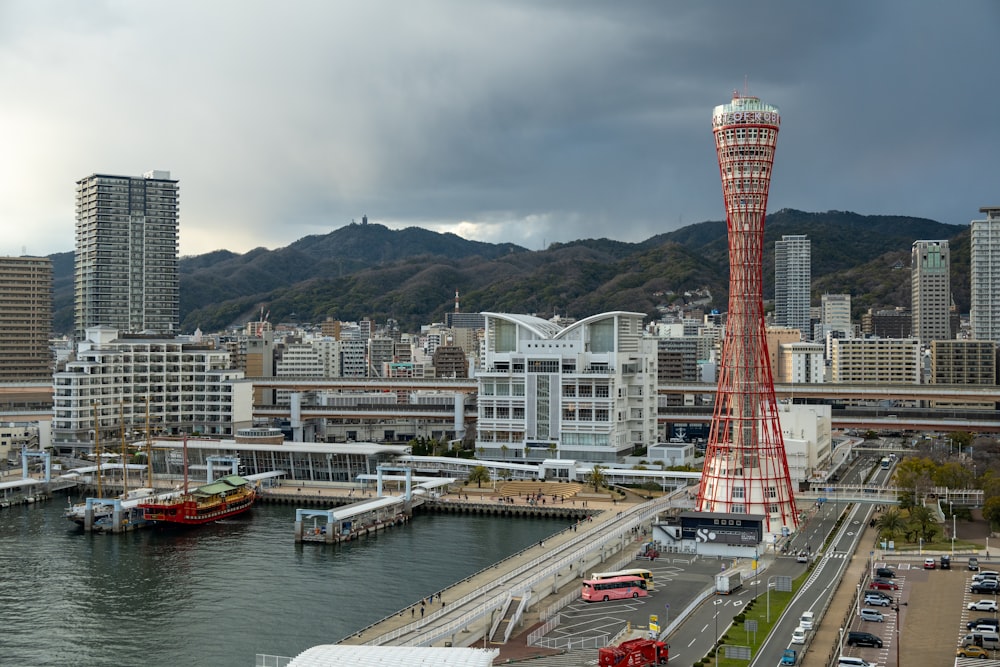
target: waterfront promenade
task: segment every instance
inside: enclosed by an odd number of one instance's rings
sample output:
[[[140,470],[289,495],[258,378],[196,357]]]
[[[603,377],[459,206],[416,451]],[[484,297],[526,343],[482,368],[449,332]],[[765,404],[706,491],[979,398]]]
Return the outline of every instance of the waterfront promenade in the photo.
[[[596,497],[591,493],[560,503],[585,509],[590,513],[588,520],[568,520],[566,529],[476,574],[456,583],[428,599],[420,600],[394,614],[342,640],[345,644],[497,646],[488,640],[490,630],[506,608],[506,597],[510,591],[530,590],[530,604],[507,644],[500,645],[502,661],[552,654],[558,651],[526,646],[523,635],[537,623],[539,611],[561,597],[578,592],[580,570],[587,572],[599,564],[623,558],[623,550],[639,549],[632,535],[632,529],[658,511],[648,503],[613,501],[608,496]],[[450,493],[439,500],[445,503],[466,503],[480,505],[486,502],[509,502],[469,488]],[[665,502],[653,504],[665,508]]]

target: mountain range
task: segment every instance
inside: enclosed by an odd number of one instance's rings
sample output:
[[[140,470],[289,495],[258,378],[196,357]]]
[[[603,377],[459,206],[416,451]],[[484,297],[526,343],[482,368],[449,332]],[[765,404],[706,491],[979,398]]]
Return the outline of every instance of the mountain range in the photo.
[[[241,254],[223,250],[179,259],[181,332],[216,331],[257,318],[264,307],[273,322],[321,322],[328,317],[348,321],[369,317],[378,323],[394,317],[403,331],[417,331],[420,325],[443,320],[445,313],[453,310],[456,290],[460,293],[462,312],[488,311],[583,317],[611,310],[639,311],[658,317],[658,307],[684,300],[686,292],[707,288],[714,299],[709,307],[726,310],[729,268],[726,221],[707,221],[655,236],[635,244],[601,238],[554,244],[535,252],[516,245],[482,243],[414,227],[395,231],[378,224],[349,224],[323,235],[312,235],[275,250],[260,248]],[[910,307],[910,247],[916,239],[950,240],[952,296],[961,313],[969,310],[969,227],[904,216],[868,216],[842,211],[814,213],[782,208],[766,218],[763,263],[765,300],[773,297],[774,243],[784,235],[805,234],[811,242],[813,304],[818,305],[822,293],[850,293],[855,316],[871,307]],[[73,252],[50,254],[53,264],[54,331],[70,333],[73,327]]]

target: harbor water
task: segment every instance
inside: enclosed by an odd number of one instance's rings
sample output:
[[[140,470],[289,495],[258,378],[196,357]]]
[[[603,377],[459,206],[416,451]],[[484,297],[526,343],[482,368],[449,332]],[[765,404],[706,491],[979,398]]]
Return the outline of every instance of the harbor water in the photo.
[[[67,497],[58,496],[41,504],[0,509],[0,665],[25,666],[73,665],[249,667],[257,653],[292,656],[316,644],[334,643],[380,619],[420,600],[483,568],[566,527],[565,520],[521,519],[467,515],[418,514],[412,522],[358,541],[339,545],[293,544],[294,507],[262,504],[243,516],[194,529],[180,531],[146,530],[117,535],[85,534],[62,517]]]

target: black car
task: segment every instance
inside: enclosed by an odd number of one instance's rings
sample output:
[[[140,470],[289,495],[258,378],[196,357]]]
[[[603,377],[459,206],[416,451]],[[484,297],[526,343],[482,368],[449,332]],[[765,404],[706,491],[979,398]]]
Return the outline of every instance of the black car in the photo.
[[[1000,581],[989,579],[988,579],[973,583],[970,589],[971,593],[988,593],[997,594],[1000,589]]]
[[[971,571],[979,571],[979,562],[977,557],[970,557],[968,561],[968,569]]]
[[[895,571],[889,568],[884,567],[880,567],[876,569],[875,573],[877,577],[888,578],[893,578],[896,576]]]
[[[940,569],[950,569],[950,555],[941,555],[940,560]]]
[[[971,620],[967,623],[967,629],[972,630],[976,628],[980,625],[994,625],[997,623],[997,619],[993,617],[980,617],[975,619]]]
[[[879,648],[882,648],[883,643],[880,637],[867,632],[852,631],[848,633],[847,644],[850,646],[867,646]]]

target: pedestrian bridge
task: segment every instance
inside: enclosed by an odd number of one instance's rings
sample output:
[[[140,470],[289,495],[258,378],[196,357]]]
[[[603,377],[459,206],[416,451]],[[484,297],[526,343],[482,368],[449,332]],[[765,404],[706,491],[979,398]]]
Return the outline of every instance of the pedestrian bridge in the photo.
[[[845,502],[879,504],[899,504],[900,495],[906,495],[909,491],[896,487],[882,487],[867,485],[815,485],[810,491],[795,493],[796,499],[826,502]],[[925,494],[925,498],[938,500],[942,505],[947,504],[970,507],[982,507],[985,493],[980,489],[951,489],[944,487],[935,487]]]

